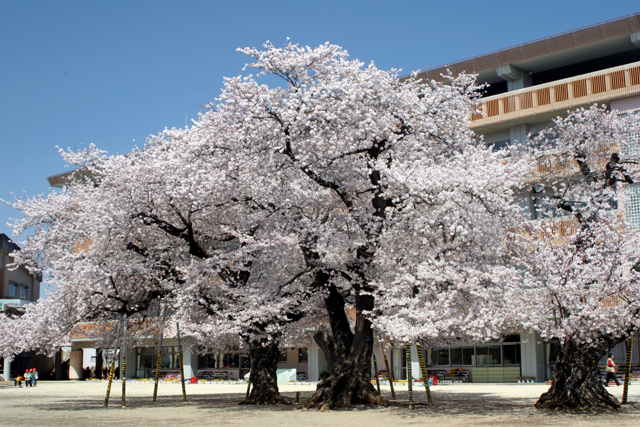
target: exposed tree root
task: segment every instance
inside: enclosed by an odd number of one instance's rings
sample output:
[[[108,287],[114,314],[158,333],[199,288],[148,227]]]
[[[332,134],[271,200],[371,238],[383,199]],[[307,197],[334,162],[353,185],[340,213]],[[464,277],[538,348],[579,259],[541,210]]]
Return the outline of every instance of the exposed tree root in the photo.
[[[621,410],[620,403],[615,397],[608,393],[600,379],[598,371],[598,360],[605,354],[611,343],[605,343],[597,347],[578,346],[571,342],[567,342],[562,347],[562,352],[556,364],[553,379],[553,383],[549,390],[540,397],[534,407],[541,409],[579,409],[602,410]]]
[[[374,406],[388,406],[390,401],[379,395],[371,383],[367,381],[360,380],[352,375],[342,374],[338,376],[331,376],[324,381],[318,384],[317,390],[311,398],[303,405],[303,409],[307,409],[316,408],[321,410],[349,408],[357,404],[364,404]]]

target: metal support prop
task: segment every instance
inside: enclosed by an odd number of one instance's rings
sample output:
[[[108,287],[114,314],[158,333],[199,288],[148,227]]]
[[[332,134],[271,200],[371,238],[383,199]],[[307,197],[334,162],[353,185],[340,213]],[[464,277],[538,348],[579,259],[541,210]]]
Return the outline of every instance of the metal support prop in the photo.
[[[429,406],[433,405],[430,390],[429,381],[427,377],[426,367],[425,366],[424,357],[421,349],[421,345],[417,342],[416,345],[422,376],[425,389]]]
[[[630,370],[632,351],[633,338],[630,336],[626,343],[627,347],[626,363],[625,368],[625,373],[624,384],[623,389],[622,404],[626,404],[628,396],[628,390],[630,378]]]
[[[117,333],[114,346],[114,351],[109,372],[108,381],[108,385],[106,394],[105,399],[104,406],[107,407],[109,402],[112,383],[114,374],[116,358],[117,358],[117,351],[120,332],[120,329],[122,325],[122,315],[118,324]]]
[[[156,403],[157,399],[157,394],[159,381],[160,371],[162,360],[163,337],[164,333],[164,327],[166,318],[167,308],[168,304],[166,302],[164,307],[161,328],[161,332],[159,341],[159,345],[158,356],[155,375],[155,381],[153,397],[153,402]]]
[[[387,372],[387,376],[389,381],[390,389],[391,387],[392,400],[396,400],[396,397],[393,384],[393,376],[389,366],[388,360],[386,354],[383,350],[384,361],[385,359],[385,364]]]
[[[380,394],[380,387],[378,370],[376,357],[374,353],[373,357],[373,361],[375,377],[377,388],[378,393]]]
[[[183,401],[187,401],[187,400],[184,375],[183,354],[181,343],[179,324],[177,321],[176,325],[178,342],[179,356],[180,372],[183,397]]]
[[[122,408],[126,408],[126,368],[127,346],[127,314],[124,315],[123,350],[123,359],[121,372],[122,384],[122,399],[121,404]]]
[[[412,389],[413,382],[411,366],[411,345],[407,343],[406,348],[406,356],[408,384],[408,393],[409,405],[409,409],[414,409],[413,394],[413,387]]]

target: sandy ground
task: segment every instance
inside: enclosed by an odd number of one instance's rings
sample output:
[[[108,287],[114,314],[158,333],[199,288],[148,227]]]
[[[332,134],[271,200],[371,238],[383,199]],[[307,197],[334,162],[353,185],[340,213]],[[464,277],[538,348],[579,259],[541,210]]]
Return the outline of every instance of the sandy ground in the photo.
[[[385,408],[360,408],[324,412],[299,410],[299,404],[270,407],[241,406],[237,404],[246,392],[246,385],[219,385],[207,384],[187,385],[188,402],[183,402],[179,384],[160,384],[158,403],[152,403],[153,384],[127,383],[127,409],[121,408],[121,384],[114,383],[109,409],[103,407],[106,385],[98,383],[64,382],[42,382],[35,388],[17,388],[0,384],[0,426],[188,426],[213,425],[236,426],[328,426],[337,427],[345,425],[373,427],[378,426],[393,427],[403,425],[474,426],[640,426],[640,384],[631,384],[629,391],[629,403],[621,413],[587,414],[550,413],[536,410],[533,405],[538,396],[549,388],[541,384],[449,384],[432,387],[434,407],[427,407],[424,388],[414,389],[415,410],[408,410],[407,385],[398,387],[398,401]],[[310,397],[315,387],[286,385],[281,387],[283,394],[295,401],[295,391],[302,391],[301,400]],[[621,400],[623,386],[608,389]],[[389,387],[382,387],[383,394],[390,397]]]

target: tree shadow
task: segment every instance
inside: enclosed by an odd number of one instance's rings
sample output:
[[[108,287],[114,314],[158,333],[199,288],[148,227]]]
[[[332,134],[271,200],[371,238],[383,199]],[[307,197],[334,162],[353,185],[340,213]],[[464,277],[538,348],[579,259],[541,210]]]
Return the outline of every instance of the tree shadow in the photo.
[[[451,421],[468,422],[484,419],[509,424],[539,425],[578,424],[585,422],[604,423],[627,421],[640,417],[640,404],[634,401],[624,406],[623,411],[614,413],[574,412],[566,412],[539,410],[533,406],[537,398],[512,396],[499,396],[495,394],[476,392],[462,393],[443,390],[432,392],[434,405],[428,406],[424,390],[413,391],[415,409],[409,409],[408,392],[399,389],[396,393],[398,399],[390,402],[388,407],[372,407],[360,405],[342,411],[383,411],[388,416],[397,417],[401,420],[406,420],[446,419]],[[125,409],[121,408],[121,397],[117,395],[111,397],[109,408],[104,409],[104,399],[91,398],[61,399],[53,403],[44,403],[30,402],[30,408],[53,412],[89,412],[89,416],[104,411],[146,411],[163,408],[175,409],[178,416],[184,408],[199,413],[199,417],[205,418],[219,416],[223,413],[228,417],[241,416],[247,414],[257,417],[276,412],[305,413],[299,409],[313,395],[314,391],[304,391],[300,393],[300,402],[296,402],[296,392],[285,391],[281,393],[292,402],[288,405],[238,405],[245,398],[245,393],[212,393],[188,395],[187,402],[182,401],[182,394],[159,396],[155,404],[150,397],[133,396],[127,398]],[[318,411],[311,408],[310,413]],[[387,398],[389,393],[383,393]]]

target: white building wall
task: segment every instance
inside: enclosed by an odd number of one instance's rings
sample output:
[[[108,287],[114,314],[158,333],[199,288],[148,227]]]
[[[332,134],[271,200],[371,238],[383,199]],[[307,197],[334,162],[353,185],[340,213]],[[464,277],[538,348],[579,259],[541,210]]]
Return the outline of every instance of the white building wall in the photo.
[[[411,376],[416,379],[418,379],[422,378],[418,355],[416,346],[412,344],[411,349]]]
[[[544,344],[539,334],[532,332],[534,333],[521,334],[521,356],[522,360],[521,365],[521,374],[525,377],[534,377],[537,382],[541,382],[545,381]]]
[[[92,371],[93,373],[95,369],[95,365],[96,361],[91,359],[96,356],[96,349],[92,348],[84,348],[83,351],[83,360],[82,364],[83,368],[90,367]]]
[[[193,353],[189,350],[183,350],[183,365],[185,381],[195,376],[196,376],[197,364],[198,358],[197,354]]]

